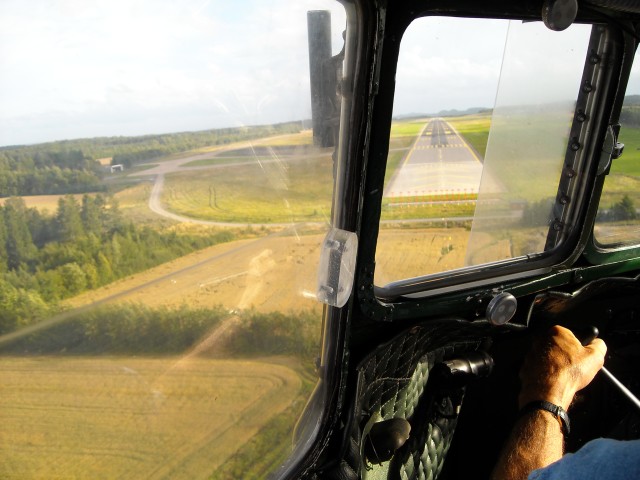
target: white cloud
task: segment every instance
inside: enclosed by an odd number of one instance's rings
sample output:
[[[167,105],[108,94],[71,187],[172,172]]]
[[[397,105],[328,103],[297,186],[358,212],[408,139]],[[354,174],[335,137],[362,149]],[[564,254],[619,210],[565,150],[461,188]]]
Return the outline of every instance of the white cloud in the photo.
[[[335,51],[341,48],[341,34],[345,21],[341,5],[329,0],[300,1],[294,4],[281,0],[246,0],[241,2],[189,0],[98,0],[90,2],[63,0],[26,2],[5,0],[0,7],[0,144],[20,143],[90,135],[124,135],[294,120],[308,117],[310,113],[306,20],[306,10],[330,8],[333,12]]]
[[[396,78],[396,93],[393,114],[398,115],[412,113],[435,113],[441,110],[456,109],[465,109],[471,107],[492,107],[495,96],[508,22],[499,20],[479,21],[474,20],[442,17],[430,17],[414,21],[407,30],[402,40]]]
[[[395,115],[414,113],[432,113],[453,109],[463,110],[470,107],[494,107],[497,95],[500,105],[575,100],[585,58],[590,26],[576,25],[563,32],[553,32],[545,28],[541,22],[524,23],[501,20],[480,20],[431,17],[418,20],[410,25],[402,41],[396,78]]]
[[[333,0],[163,0],[1,0],[0,5],[0,145],[84,136],[137,134],[297,120],[310,117],[307,29],[307,10],[332,10],[333,54],[341,49],[345,16],[341,6]],[[417,19],[407,31],[402,41],[393,113],[436,112],[443,109],[493,106],[507,30],[507,21],[439,18]],[[515,78],[531,77],[530,61],[521,61],[520,68],[515,61],[512,72]],[[575,68],[551,57],[544,60],[554,69]],[[536,84],[543,92],[546,79],[542,78]]]

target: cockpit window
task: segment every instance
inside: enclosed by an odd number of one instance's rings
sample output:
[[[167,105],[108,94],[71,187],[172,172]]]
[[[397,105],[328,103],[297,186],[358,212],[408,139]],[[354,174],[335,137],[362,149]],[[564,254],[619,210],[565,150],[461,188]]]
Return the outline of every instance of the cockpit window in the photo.
[[[0,460],[0,478],[152,478],[193,479],[262,478],[280,467],[294,446],[293,429],[318,380],[317,359],[320,350],[322,307],[315,297],[320,246],[331,221],[334,162],[341,105],[338,87],[346,59],[344,35],[348,17],[342,4],[331,0],[210,2],[204,1],[8,1],[0,2]],[[326,135],[315,139],[311,127],[315,116],[310,83],[321,85],[320,116]],[[314,431],[300,424],[298,432]]]
[[[397,75],[395,100],[378,247],[376,253],[376,285],[394,287],[394,282],[541,253],[547,249],[551,213],[555,202],[591,30],[588,25],[575,25],[562,32],[551,32],[540,22],[526,22],[429,17],[417,20],[409,26],[401,45]]]
[[[638,210],[640,206],[640,53],[636,53],[620,116],[620,128],[617,142],[625,146],[620,157],[612,160],[609,173],[605,181],[594,232],[596,241],[602,246],[610,248],[624,247],[640,243],[640,214]]]

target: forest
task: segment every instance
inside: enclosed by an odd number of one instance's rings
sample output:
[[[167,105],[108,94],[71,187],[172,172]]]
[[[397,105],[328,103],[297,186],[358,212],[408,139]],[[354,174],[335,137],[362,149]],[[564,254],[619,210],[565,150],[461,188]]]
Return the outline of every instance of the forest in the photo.
[[[626,95],[623,106],[620,115],[620,122],[624,128],[624,126],[640,127],[640,95]]]
[[[96,138],[60,141],[27,146],[0,147],[0,197],[54,194],[104,192],[107,188],[103,180],[108,171],[97,160],[104,158],[110,159],[111,164],[121,164],[128,168],[140,163],[173,154],[207,146],[220,145],[282,134],[299,132],[303,127],[303,122],[292,122],[275,125],[227,128],[202,131],[128,137],[100,137]]]
[[[106,137],[60,141],[34,145],[0,147],[0,197],[9,197],[0,207],[0,336],[12,332],[63,312],[63,300],[211,245],[234,240],[234,234],[226,231],[205,235],[182,234],[136,225],[122,215],[105,179],[108,174],[104,159],[130,167],[141,162],[197,148],[296,132],[304,128],[303,121],[275,125],[242,127],[192,132],[126,137]],[[152,309],[136,305],[112,307],[81,313],[62,329],[53,328],[28,337],[10,347],[15,352],[57,352],[79,342],[92,352],[128,349],[127,337],[137,338],[134,350],[171,352],[180,351],[218,322],[224,312],[215,310]],[[249,328],[240,333],[233,349],[246,352],[264,352],[263,340],[268,337],[286,350],[300,350],[277,325],[300,322],[312,324],[306,316],[269,316],[270,335],[255,336]],[[23,195],[63,194],[53,215],[26,206]],[[249,314],[247,324],[260,323],[257,317]],[[304,344],[303,350],[309,351],[310,341]],[[166,332],[167,342],[158,340]],[[84,194],[81,200],[71,194]]]
[[[45,149],[32,148],[0,149],[0,197],[23,196],[28,195],[51,194],[80,193],[105,191],[106,187],[101,180],[101,167],[99,163],[79,150],[54,151]]]
[[[90,196],[85,194],[80,202],[70,195],[60,198],[56,213],[51,216],[43,215],[37,209],[27,208],[22,198],[9,198],[0,209],[0,335],[30,324],[38,319],[57,312],[61,300],[173,259],[195,250],[233,239],[233,233],[225,232],[203,236],[161,232],[146,226],[136,226],[121,215],[116,201],[101,194]]]

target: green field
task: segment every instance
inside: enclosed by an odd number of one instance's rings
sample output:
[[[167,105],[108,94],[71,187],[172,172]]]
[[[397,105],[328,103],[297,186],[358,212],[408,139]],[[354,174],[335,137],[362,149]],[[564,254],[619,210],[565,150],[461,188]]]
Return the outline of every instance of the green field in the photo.
[[[170,174],[166,178],[162,201],[169,211],[193,218],[243,224],[254,223],[327,222],[330,218],[333,183],[332,175],[333,163],[330,155],[319,155],[314,157],[290,161],[284,158],[274,162],[255,162],[251,164],[223,167],[218,169]]]
[[[429,120],[428,118],[422,118],[418,119],[414,119],[406,121],[394,121],[391,126],[391,130],[390,135],[391,139],[397,139],[403,137],[409,137],[413,140],[420,133],[425,125]]]
[[[459,117],[451,117],[446,119],[472,147],[482,161],[485,155],[491,122],[491,114],[476,114]]]
[[[326,222],[330,215],[331,205],[332,165],[327,152],[312,158],[292,160],[285,155],[279,158],[269,157],[218,156],[214,151],[212,157],[187,163],[181,167],[216,167],[212,170],[182,171],[167,175],[162,201],[167,210],[192,218],[242,224],[258,223]],[[532,145],[531,138],[556,138],[555,143],[547,144],[534,140],[533,146],[514,151],[513,156],[496,156],[490,168],[497,181],[509,186],[509,192],[501,195],[508,200],[538,202],[555,197],[560,165],[565,146],[557,132],[566,125],[550,122],[544,123],[532,132],[528,121],[505,122],[502,118],[496,126],[502,132],[494,140],[494,150],[512,148],[502,145],[507,140],[512,146],[514,138],[523,137],[517,144]],[[621,200],[625,194],[630,196],[636,205],[640,205],[640,128],[625,128],[621,139],[627,144],[623,157],[616,161],[606,184],[602,203],[605,209]],[[396,208],[390,199],[383,198],[382,220],[406,220],[426,218],[472,216],[475,210],[476,195],[463,195],[455,198],[417,196],[407,200],[411,204]],[[428,119],[414,119],[392,123],[385,183],[390,180]],[[491,117],[488,113],[446,118],[482,159],[486,153]],[[145,204],[152,185],[143,184],[117,194],[122,200],[122,208],[142,223],[153,219]],[[285,135],[254,142],[258,146],[298,146],[311,144],[311,133],[306,131],[298,134]],[[233,165],[251,160],[252,165]],[[531,177],[539,180],[531,183]],[[458,203],[442,203],[451,200]]]
[[[473,216],[475,209],[475,195],[458,195],[449,198],[457,203],[450,202],[443,196],[433,198],[426,196],[406,197],[402,205],[394,204],[394,199],[383,198],[381,216],[381,220],[410,220],[421,219],[462,217]]]
[[[640,127],[622,127],[619,141],[625,144],[623,155],[620,158],[613,160],[609,176],[606,180],[601,203],[604,208],[608,208],[614,203],[620,201],[625,194],[629,195],[637,206],[640,207]]]
[[[623,155],[612,162],[610,172],[605,181],[600,203],[602,210],[610,210],[626,196],[630,198],[636,208],[640,208],[640,127],[632,125],[622,126],[619,141],[625,144]],[[534,168],[523,176],[515,162],[501,162],[502,168],[511,182],[515,181],[514,191],[527,193],[530,199],[555,198],[552,182],[546,187],[538,187],[542,182],[530,182],[529,178],[539,178],[544,166],[535,162],[527,162]],[[447,119],[478,152],[485,153],[489,135],[490,118],[486,116],[473,116]],[[638,238],[636,227],[638,220],[623,222],[606,223],[600,222],[599,236],[609,237],[612,242],[634,243]],[[537,149],[534,151],[543,158],[554,159],[554,152]],[[523,159],[531,158],[531,153],[524,152],[520,155]],[[551,163],[547,166],[547,170],[556,171],[557,167]],[[515,130],[512,135],[521,135],[525,132],[519,133]],[[543,139],[546,135],[543,131],[539,136]],[[517,241],[526,249],[525,242]],[[561,146],[555,149],[558,154]],[[555,125],[557,129],[562,125]],[[549,124],[543,128],[548,129]],[[549,129],[548,134],[553,134]],[[518,250],[516,245],[513,249]]]
[[[214,156],[210,158],[192,161],[181,165],[182,168],[204,166],[231,164],[240,162],[247,161],[247,157],[232,157]],[[270,160],[270,157],[251,157],[252,160],[259,161],[263,161]]]
[[[605,208],[618,201],[626,194],[630,195],[635,202],[640,206],[640,127],[626,126],[621,129],[620,141],[626,145],[622,157],[614,161],[603,192],[602,203]],[[483,157],[485,155],[491,122],[491,117],[487,115],[468,115],[470,116],[446,118],[474,149]],[[517,175],[525,178],[520,182],[531,183],[528,179],[533,177],[526,175]],[[526,158],[531,158],[531,153],[520,152],[519,156]],[[554,151],[550,149],[548,155],[542,155],[541,158],[553,156]],[[538,136],[543,137],[548,136],[543,132]],[[547,125],[546,132],[552,132]],[[538,164],[534,166],[538,169],[542,167]],[[535,154],[540,154],[540,150],[536,150]],[[519,134],[516,130],[512,134]],[[507,171],[513,171],[510,167]],[[560,128],[559,124],[554,126]]]
[[[260,478],[277,467],[289,452],[291,432],[315,381],[309,360],[289,350],[300,343],[300,328],[292,328],[285,316],[275,329],[262,316],[252,320],[269,329],[268,333],[246,322],[230,332],[236,349],[209,359],[210,350],[190,351],[181,356],[177,351],[162,352],[157,329],[141,316],[117,330],[140,343],[142,329],[147,328],[154,357],[134,356],[128,352],[97,354],[99,350],[78,354],[72,341],[41,356],[21,357],[4,354],[0,363],[0,420],[3,430],[0,440],[0,478],[208,478],[215,480]],[[167,210],[195,218],[237,223],[328,222],[331,208],[333,161],[328,151],[311,155],[271,157],[214,156],[182,166],[214,168],[167,173],[162,201]],[[174,294],[190,305],[221,298],[234,304],[225,305],[225,313],[246,300],[247,306],[277,305],[273,299],[291,295],[288,305],[274,307],[280,312],[300,303],[300,292],[291,288],[291,278],[308,266],[300,267],[306,258],[318,256],[319,239],[301,236],[285,250],[281,236],[219,257],[230,264],[207,264],[198,270],[204,276],[195,278],[195,269],[185,268],[185,276],[152,283],[176,264],[139,273],[150,277],[147,288],[131,287],[133,293],[168,302]],[[381,230],[376,283],[463,267],[470,226],[461,222],[452,225],[444,221],[438,226],[385,225]],[[627,195],[640,206],[640,128],[624,128],[621,139],[626,145],[623,157],[615,161],[602,198],[605,208]],[[417,196],[408,200],[415,205],[394,206],[385,197],[382,207],[382,219],[448,218],[474,215],[476,195],[446,198]],[[180,225],[174,220],[159,219],[147,206],[153,183],[138,179],[136,185],[116,193],[120,210],[128,219],[163,230],[211,235],[211,227]],[[513,229],[508,237],[501,232],[483,237],[484,247],[476,252],[479,261],[508,258],[521,251],[541,251],[546,237],[534,228]],[[515,177],[519,196],[537,198],[545,192],[521,182],[539,175],[558,148],[518,151],[501,165],[503,175]],[[395,171],[424,125],[424,120],[393,123],[387,172]],[[486,152],[490,117],[474,115],[448,119],[481,156]],[[309,132],[275,137],[264,143],[276,146],[309,145]],[[28,199],[36,208],[51,209],[61,198],[52,196]],[[104,341],[119,338],[105,321],[94,329]],[[247,344],[267,338],[270,351],[246,349]],[[268,234],[268,230],[250,234],[237,233],[238,239]],[[538,133],[542,137],[559,125],[545,125]],[[511,139],[524,135],[524,130],[512,128]],[[104,287],[104,296],[114,294],[114,284]],[[52,327],[42,338],[54,338],[57,331]],[[215,272],[235,272],[227,279]],[[552,182],[544,188],[555,192],[556,184]],[[79,343],[78,331],[67,329]],[[251,165],[231,165],[251,159]],[[531,165],[519,172],[525,159]],[[283,355],[265,358],[260,355]]]

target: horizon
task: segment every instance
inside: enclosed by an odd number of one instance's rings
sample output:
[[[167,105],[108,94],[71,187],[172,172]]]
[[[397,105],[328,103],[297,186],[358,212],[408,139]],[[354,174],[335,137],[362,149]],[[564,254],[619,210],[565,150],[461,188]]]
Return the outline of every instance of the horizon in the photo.
[[[342,31],[347,23],[344,8],[334,0],[306,0],[301,2],[244,0],[231,6],[218,0],[134,0],[114,0],[93,6],[76,0],[37,0],[27,3],[16,0],[0,1],[0,140],[0,149],[93,138],[137,137],[286,123],[311,118],[306,15],[309,10],[331,11],[331,55],[336,55],[343,47]],[[508,20],[427,17],[413,22],[403,37],[397,71],[393,118],[414,115],[435,115],[443,111],[494,108],[498,83],[508,47],[509,26]],[[527,101],[549,93],[550,87],[543,78],[527,90]],[[640,80],[630,80],[628,94],[640,93]],[[533,62],[518,74],[525,78],[535,73]],[[505,101],[512,104],[523,96],[516,90]],[[575,88],[561,90],[554,84],[553,89],[575,98]],[[557,35],[573,35],[571,28]],[[456,41],[452,43],[450,34],[455,31]],[[572,68],[566,65],[555,65],[559,69]],[[525,41],[539,41],[534,35]],[[576,30],[589,28],[578,24]]]
[[[34,145],[58,141],[104,137],[139,136],[282,123],[311,117],[307,33],[307,10],[327,10],[331,12],[331,54],[336,55],[343,47],[342,31],[347,23],[343,6],[333,0],[306,0],[301,2],[244,0],[231,6],[215,0],[187,0],[179,3],[168,0],[117,0],[95,5],[87,5],[76,0],[33,1],[27,4],[18,0],[0,2],[0,106],[0,143],[2,147]],[[491,95],[468,102],[453,93],[446,98],[432,99],[430,104],[416,105],[415,98],[420,91],[424,70],[412,68],[413,86],[397,95],[399,114],[419,110],[433,112],[454,108],[463,110],[472,105],[491,105]],[[450,73],[465,82],[478,81],[477,73],[486,63],[499,64],[499,55],[489,59],[480,46],[465,41],[470,48],[460,50]],[[507,24],[503,21],[482,22],[482,36],[501,46]],[[425,33],[417,32],[410,41],[420,44]],[[454,19],[443,18],[440,22],[444,31]],[[420,65],[431,59],[419,58]]]

